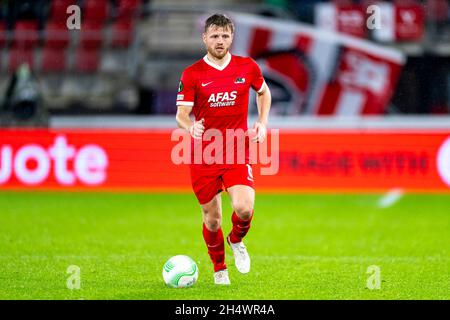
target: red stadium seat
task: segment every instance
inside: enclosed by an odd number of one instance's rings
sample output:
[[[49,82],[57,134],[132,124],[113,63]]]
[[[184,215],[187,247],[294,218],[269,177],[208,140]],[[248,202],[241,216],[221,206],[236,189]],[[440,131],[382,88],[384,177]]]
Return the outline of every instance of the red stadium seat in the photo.
[[[22,20],[24,21],[18,21],[15,26],[14,33],[13,47],[18,48],[33,48],[37,46],[38,42],[38,21]]]
[[[353,1],[351,0],[332,0],[332,3],[336,4],[334,5],[343,6],[349,6],[353,5]]]
[[[142,1],[138,0],[119,0],[117,6],[117,16],[120,18],[126,17],[130,17],[134,16],[138,9]]]
[[[112,34],[113,34],[111,46],[115,48],[125,48],[129,46],[132,40],[134,28],[134,24],[132,20],[126,19],[119,19],[113,23],[112,30],[113,28]]]
[[[394,5],[399,6],[412,6],[420,4],[417,0],[394,0]]]
[[[431,22],[446,23],[449,18],[450,20],[450,3],[446,0],[428,0],[426,3],[427,9],[426,11],[427,17]]]
[[[108,17],[109,12],[108,7],[108,1],[106,0],[86,0],[84,6],[83,17],[83,21],[86,22],[94,22],[99,24],[103,24]]]
[[[7,29],[6,27],[6,23],[4,21],[0,21],[0,48],[5,46],[6,44],[7,39],[6,34]]]
[[[29,68],[33,68],[34,64],[34,54],[33,49],[29,48],[14,48],[14,47],[9,50],[9,72],[14,72],[22,63],[26,63],[31,67]]]
[[[41,70],[44,72],[61,72],[65,70],[66,66],[66,48],[54,48],[49,46],[45,46],[42,51],[42,59]]]
[[[66,22],[68,17],[67,10],[68,7],[74,4],[76,4],[75,0],[54,0],[50,2],[52,3],[51,4],[49,16],[49,21],[58,22]]]
[[[69,32],[65,24],[59,22],[51,21],[46,24],[45,30],[45,46],[56,48],[64,48],[68,47],[69,43]]]
[[[100,60],[100,50],[96,48],[93,49],[91,48],[78,47],[76,54],[75,71],[81,73],[93,73],[97,71],[99,66]]]
[[[92,49],[101,47],[101,46],[103,42],[103,30],[101,25],[96,23],[89,22],[85,22],[82,27],[80,36],[79,45],[85,48],[90,48]]]

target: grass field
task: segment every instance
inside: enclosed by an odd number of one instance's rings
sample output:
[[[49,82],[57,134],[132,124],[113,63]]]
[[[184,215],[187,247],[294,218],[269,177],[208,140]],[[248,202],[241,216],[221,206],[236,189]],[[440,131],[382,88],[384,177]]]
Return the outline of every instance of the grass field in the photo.
[[[212,269],[201,232],[201,215],[195,197],[189,194],[143,194],[20,192],[0,192],[0,299],[450,299],[450,195],[406,195],[390,207],[382,209],[377,204],[382,195],[257,195],[254,221],[246,241],[252,260],[252,271],[245,276],[236,271],[230,248],[226,252],[232,285],[228,287],[217,287],[213,285]],[[178,254],[187,254],[197,261],[200,272],[198,283],[194,287],[186,289],[169,289],[162,282],[162,266],[169,257]],[[65,286],[69,275],[66,270],[71,264],[80,267],[81,289],[71,291]],[[380,289],[371,290],[366,287],[367,279],[372,275],[366,271],[371,264],[380,267],[381,283]],[[230,230],[230,209],[228,196],[224,193],[224,234]]]

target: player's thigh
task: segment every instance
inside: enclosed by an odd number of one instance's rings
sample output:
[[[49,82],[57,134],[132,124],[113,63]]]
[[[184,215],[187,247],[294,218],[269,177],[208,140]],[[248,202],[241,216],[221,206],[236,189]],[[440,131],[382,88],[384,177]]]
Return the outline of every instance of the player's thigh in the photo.
[[[219,168],[211,167],[207,167],[199,165],[191,165],[190,169],[191,177],[192,187],[200,205],[206,205],[207,208],[211,207],[214,202],[210,202],[223,190],[221,176],[222,172]]]
[[[228,188],[227,190],[230,196],[233,209],[239,217],[245,220],[249,219],[253,211],[255,198],[255,190],[251,187],[247,185],[235,185]]]
[[[210,230],[214,231],[220,227],[222,220],[222,208],[221,193],[217,193],[213,198],[213,199],[206,203],[201,205],[203,218],[203,221]]]

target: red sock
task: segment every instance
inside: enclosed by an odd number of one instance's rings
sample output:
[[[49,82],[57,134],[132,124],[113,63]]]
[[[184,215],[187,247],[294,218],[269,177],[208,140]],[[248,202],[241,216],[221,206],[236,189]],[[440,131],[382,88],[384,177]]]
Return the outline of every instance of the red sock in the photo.
[[[250,228],[251,221],[253,217],[253,212],[252,210],[252,214],[249,220],[243,220],[240,218],[238,216],[235,212],[233,212],[232,217],[233,228],[230,234],[230,241],[233,243],[237,243],[242,241],[242,240],[245,236]]]
[[[214,266],[214,271],[216,272],[227,268],[225,262],[224,239],[221,227],[215,232],[211,231],[207,229],[205,224],[203,222],[203,237],[207,246],[209,255]]]

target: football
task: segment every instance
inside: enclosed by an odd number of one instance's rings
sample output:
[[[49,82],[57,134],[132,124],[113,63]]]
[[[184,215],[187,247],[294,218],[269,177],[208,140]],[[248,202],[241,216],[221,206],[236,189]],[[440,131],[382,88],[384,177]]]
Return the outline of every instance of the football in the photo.
[[[198,278],[198,269],[197,265],[194,260],[189,257],[185,255],[177,255],[172,257],[164,264],[162,273],[164,281],[169,287],[178,288],[182,288],[189,287],[193,286],[196,282]]]

